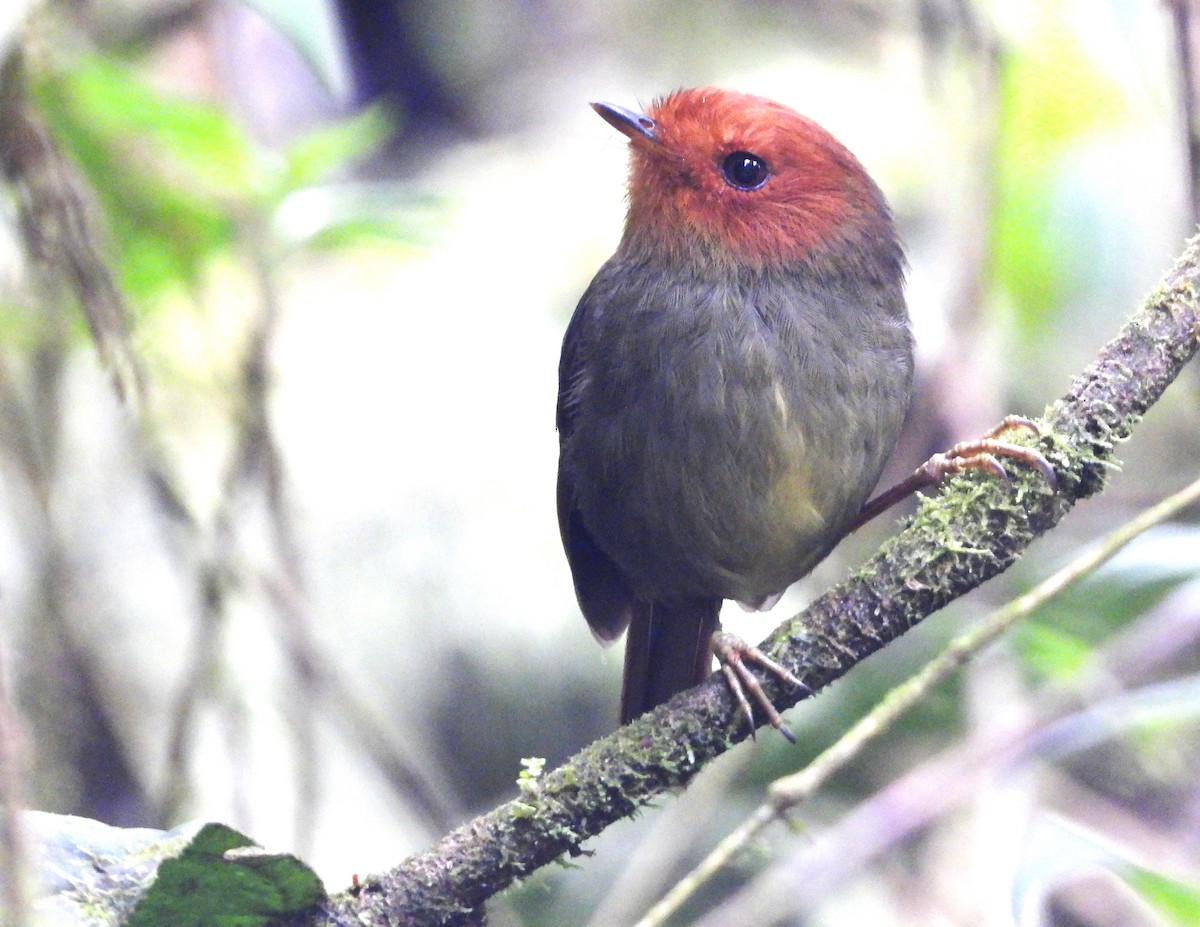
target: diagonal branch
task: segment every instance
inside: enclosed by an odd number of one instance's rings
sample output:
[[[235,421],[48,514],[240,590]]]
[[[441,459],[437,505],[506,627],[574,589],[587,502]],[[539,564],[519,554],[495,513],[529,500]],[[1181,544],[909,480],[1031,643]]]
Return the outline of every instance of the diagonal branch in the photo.
[[[1190,240],[1180,260],[1138,312],[1043,417],[1039,447],[1057,470],[1059,489],[1052,493],[1038,474],[1014,472],[1011,484],[970,474],[955,478],[936,498],[924,500],[914,518],[864,566],[776,630],[763,647],[816,691],[936,611],[1010,566],[1033,540],[1055,526],[1077,501],[1102,490],[1116,442],[1124,439],[1200,347],[1200,240]],[[522,796],[458,828],[433,848],[349,893],[333,897],[306,924],[451,925],[483,923],[482,902],[563,853],[577,854],[581,843],[670,787],[686,784],[706,763],[746,737],[745,726],[725,686],[715,677],[590,746],[524,790]],[[784,692],[767,682],[767,689],[779,709],[788,708],[808,692]]]
[[[1143,512],[1087,548],[1071,562],[952,639],[948,645],[903,682],[891,689],[880,701],[802,769],[773,781],[768,790],[768,797],[695,868],[672,886],[670,890],[634,927],[656,927],[663,924],[703,885],[740,853],[771,823],[785,819],[787,813],[812,797],[831,778],[895,723],[904,713],[928,697],[933,688],[948,679],[1016,624],[1069,587],[1090,575],[1139,536],[1200,500],[1200,479]],[[745,908],[734,897],[722,903],[721,908]],[[1043,711],[1049,697],[1043,691],[1035,701]],[[708,919],[723,923],[715,913]]]

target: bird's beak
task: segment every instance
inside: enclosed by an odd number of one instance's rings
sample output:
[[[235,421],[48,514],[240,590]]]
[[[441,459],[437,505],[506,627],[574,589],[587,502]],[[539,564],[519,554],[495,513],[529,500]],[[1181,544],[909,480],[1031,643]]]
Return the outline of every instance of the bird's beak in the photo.
[[[606,122],[628,137],[636,144],[647,142],[656,147],[662,143],[657,133],[655,120],[647,116],[616,105],[602,102],[592,102],[591,106]]]

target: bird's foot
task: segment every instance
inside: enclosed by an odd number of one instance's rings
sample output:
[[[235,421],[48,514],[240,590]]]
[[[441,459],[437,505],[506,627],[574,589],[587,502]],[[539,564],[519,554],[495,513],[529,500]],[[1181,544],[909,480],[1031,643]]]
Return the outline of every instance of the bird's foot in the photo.
[[[923,479],[927,485],[935,485],[947,476],[969,469],[986,469],[1001,480],[1008,481],[1008,475],[999,459],[1003,457],[1021,462],[1040,471],[1051,488],[1058,484],[1054,469],[1042,454],[1033,448],[1001,440],[1002,435],[1014,430],[1024,430],[1039,434],[1039,427],[1031,419],[1016,415],[1008,415],[998,425],[977,439],[958,443],[943,453],[934,455],[913,474]]]
[[[747,693],[747,689],[770,723],[791,743],[796,743],[796,737],[765,693],[759,681],[747,664],[752,663],[769,672],[782,681],[796,688],[808,689],[801,680],[758,648],[749,644],[736,635],[719,630],[712,635],[713,650],[733,695],[745,716],[749,725],[751,737],[755,736],[754,714]]]
[[[1057,477],[1050,462],[1036,449],[1002,440],[1002,435],[1015,430],[1027,430],[1037,434],[1041,432],[1034,421],[1017,415],[1008,415],[996,426],[979,438],[956,444],[944,452],[934,455],[905,480],[865,504],[850,529],[857,528],[919,489],[937,485],[948,476],[971,469],[985,470],[1005,482],[1009,481],[1008,473],[1001,462],[1001,458],[1018,461],[1038,470],[1053,489],[1057,486]]]

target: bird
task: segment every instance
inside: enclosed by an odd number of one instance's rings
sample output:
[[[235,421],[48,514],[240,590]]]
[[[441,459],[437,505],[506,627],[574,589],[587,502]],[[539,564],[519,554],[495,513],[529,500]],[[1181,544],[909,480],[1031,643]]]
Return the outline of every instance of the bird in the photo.
[[[721,602],[732,599],[751,609],[766,608],[825,557],[855,523],[900,433],[911,398],[914,345],[904,295],[905,261],[889,205],[856,156],[817,123],[779,102],[735,91],[708,87],[673,91],[640,112],[609,103],[591,103],[598,115],[629,139],[628,211],[619,245],[585,290],[566,330],[560,360],[556,421],[560,445],[557,498],[560,531],[579,606],[595,637],[607,643],[627,632],[621,711],[622,724],[707,677],[715,651],[747,716],[752,713],[739,684],[758,688],[745,663],[757,663],[795,686],[803,683],[762,653],[720,630]],[[761,690],[755,695],[777,727],[788,733]]]
[[[983,435],[934,455],[903,481],[867,501],[899,436],[911,400],[914,346],[904,294],[905,260],[890,208],[880,189],[852,153],[819,124],[778,102],[737,91],[707,87],[675,91],[640,112],[609,103],[592,103],[596,113],[630,140],[627,220],[618,247],[586,288],[566,329],[560,360],[556,419],[560,448],[556,498],[560,531],[578,603],[594,635],[605,644],[627,634],[620,717],[623,724],[707,677],[715,655],[753,734],[752,696],[775,728],[793,737],[749,666],[756,665],[796,688],[805,683],[761,651],[720,629],[720,605],[731,599],[752,610],[771,608],[788,586],[805,576],[851,531],[915,491],[962,470],[979,469],[1007,481],[1001,457],[1035,467],[1054,489],[1056,472],[1039,450],[1004,439],[1009,430],[1039,431],[1035,421],[1011,414]]]

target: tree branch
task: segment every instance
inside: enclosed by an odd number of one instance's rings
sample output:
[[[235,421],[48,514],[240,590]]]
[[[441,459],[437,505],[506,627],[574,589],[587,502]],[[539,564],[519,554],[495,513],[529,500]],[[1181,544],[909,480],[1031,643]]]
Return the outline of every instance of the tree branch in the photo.
[[[786,818],[787,813],[809,799],[872,742],[890,729],[901,716],[925,699],[935,687],[950,678],[1015,625],[1069,587],[1091,575],[1138,536],[1178,515],[1181,509],[1200,501],[1200,479],[1146,510],[1087,548],[1067,565],[952,639],[950,643],[916,672],[886,693],[875,705],[805,767],[771,782],[766,799],[638,921],[633,927],[657,927],[666,923],[693,894],[748,846],[771,823]],[[722,901],[722,908],[737,907],[736,899]],[[1044,691],[1036,702],[1041,709],[1046,701]]]
[[[1141,309],[1043,417],[1039,448],[1057,470],[1058,488],[1053,492],[1036,472],[1013,472],[1010,484],[973,473],[954,478],[935,498],[925,499],[907,525],[858,571],[779,627],[763,647],[816,692],[935,611],[1009,567],[1033,540],[1055,526],[1076,502],[1101,490],[1115,449],[1200,347],[1200,240],[1190,241],[1179,261]],[[577,855],[581,843],[669,788],[686,784],[706,763],[746,737],[746,727],[719,675],[585,749],[523,790],[522,796],[456,829],[433,848],[350,892],[333,897],[304,923],[318,925],[462,925],[483,923],[483,901],[564,853]],[[812,692],[780,690],[768,680],[765,686],[778,708],[785,709]]]

